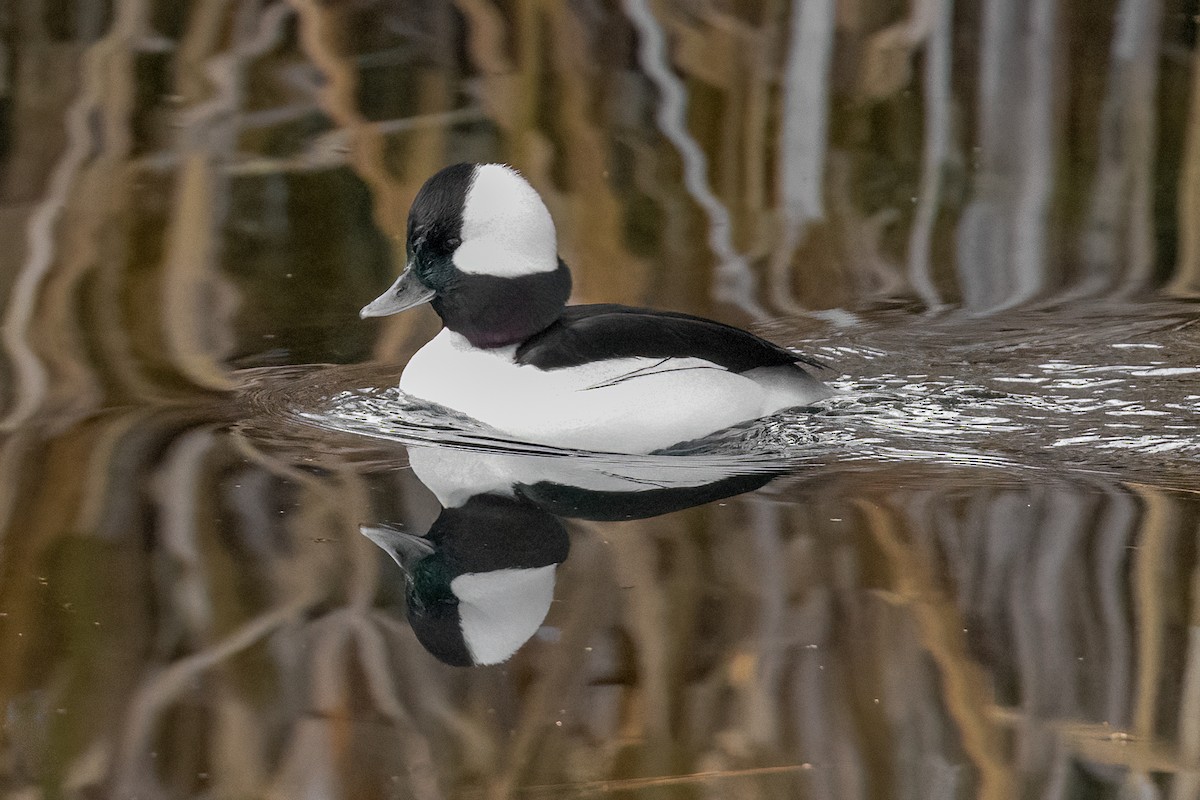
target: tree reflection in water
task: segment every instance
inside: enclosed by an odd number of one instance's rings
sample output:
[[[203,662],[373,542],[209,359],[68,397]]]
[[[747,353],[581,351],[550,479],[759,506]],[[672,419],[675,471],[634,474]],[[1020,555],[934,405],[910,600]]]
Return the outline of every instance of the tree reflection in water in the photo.
[[[0,11],[0,339],[0,786],[14,797],[552,796],[623,791],[721,797],[1200,797],[1200,576],[1197,570],[1195,309],[1200,286],[1200,122],[1194,7],[1141,0],[989,0],[983,3],[668,2],[52,2],[29,0]],[[572,542],[543,631],[503,666],[463,672],[435,662],[401,620],[404,593],[358,525],[383,518],[426,531],[438,509],[389,446],[326,431],[247,435],[288,417],[246,385],[279,383],[292,365],[368,362],[346,386],[384,386],[435,325],[430,314],[359,324],[354,313],[392,275],[408,202],[429,173],[456,159],[513,162],[548,200],[577,283],[576,301],[655,305],[766,326],[783,342],[817,344],[850,374],[921,382],[926,370],[905,355],[919,346],[947,380],[1036,352],[1022,380],[1056,425],[1085,391],[1098,401],[1021,466],[898,458],[861,425],[840,441],[856,460],[823,459],[748,495],[646,520],[569,522]],[[1020,432],[1024,454],[1040,449],[1034,426]],[[296,381],[285,406],[307,407]]]

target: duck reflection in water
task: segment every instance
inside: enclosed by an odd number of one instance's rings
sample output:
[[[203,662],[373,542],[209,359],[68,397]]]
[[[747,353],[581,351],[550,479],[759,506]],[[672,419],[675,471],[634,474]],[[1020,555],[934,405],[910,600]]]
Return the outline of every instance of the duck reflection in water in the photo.
[[[363,526],[360,531],[387,552],[405,574],[408,619],[420,643],[439,660],[455,666],[493,665],[507,660],[540,629],[553,599],[556,567],[568,558],[569,538],[561,517],[603,521],[641,519],[668,513],[754,490],[789,470],[778,465],[698,462],[689,458],[673,465],[660,460],[624,464],[604,459],[535,456],[438,447],[412,447],[409,460],[415,474],[436,496],[444,508],[424,537],[389,525]]]
[[[390,555],[405,573],[408,620],[422,645],[439,660],[456,666],[489,665],[505,661],[538,630],[552,603],[556,566],[567,558],[570,540],[559,518],[519,499],[483,493],[469,498],[461,507],[444,509],[424,537],[388,526],[362,527],[362,532]]]

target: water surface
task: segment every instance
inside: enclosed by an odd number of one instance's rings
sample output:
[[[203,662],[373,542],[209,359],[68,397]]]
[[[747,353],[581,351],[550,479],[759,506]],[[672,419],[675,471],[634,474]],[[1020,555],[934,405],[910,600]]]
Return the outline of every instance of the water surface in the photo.
[[[579,797],[961,798],[1200,797],[1200,314],[1200,142],[1193,5],[1135,0],[859,4],[838,2],[176,3],[140,0],[111,4],[26,2],[0,20],[0,299],[4,300],[0,396],[0,793],[16,798]],[[689,311],[744,326],[828,363],[834,398],[668,452],[632,457],[521,446],[465,421],[404,404],[394,388],[406,358],[438,329],[429,310],[363,323],[356,312],[395,277],[408,203],[428,174],[462,158],[514,163],[548,200],[579,302],[619,302]],[[471,668],[446,665],[413,632],[404,570],[360,530],[385,523],[423,535],[458,501],[508,492],[569,548],[548,554],[553,599],[512,625],[527,640],[502,664]],[[462,550],[504,564],[518,538],[502,513]]]

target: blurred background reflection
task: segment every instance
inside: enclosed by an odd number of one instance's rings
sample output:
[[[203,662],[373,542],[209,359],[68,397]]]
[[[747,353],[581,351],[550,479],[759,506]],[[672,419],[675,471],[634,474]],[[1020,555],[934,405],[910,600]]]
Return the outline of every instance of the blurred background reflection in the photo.
[[[606,796],[740,798],[1200,798],[1200,314],[1200,57],[1196,0],[275,0],[13,0],[0,9],[0,796],[15,798],[398,798]],[[356,312],[395,277],[409,202],[430,173],[459,160],[507,161],[529,177],[554,215],[579,302],[617,302],[685,310],[744,325],[831,362],[845,394],[795,443],[788,474],[751,493],[646,519],[572,519],[548,614],[528,644],[502,665],[463,670],[434,659],[406,623],[404,581],[358,526],[385,519],[423,533],[442,511],[395,443],[297,421],[344,389],[394,386],[401,364],[438,326],[430,310],[363,323]]]

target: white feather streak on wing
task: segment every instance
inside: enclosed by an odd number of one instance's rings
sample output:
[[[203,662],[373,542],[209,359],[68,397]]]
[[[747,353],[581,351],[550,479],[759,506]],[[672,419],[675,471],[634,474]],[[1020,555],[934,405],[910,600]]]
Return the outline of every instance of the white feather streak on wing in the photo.
[[[713,363],[693,364],[660,368],[676,359],[668,356],[655,364],[636,369],[603,382],[584,387],[581,391],[611,387],[623,382],[637,378],[674,372],[702,369],[714,369],[722,371],[729,371]]]

